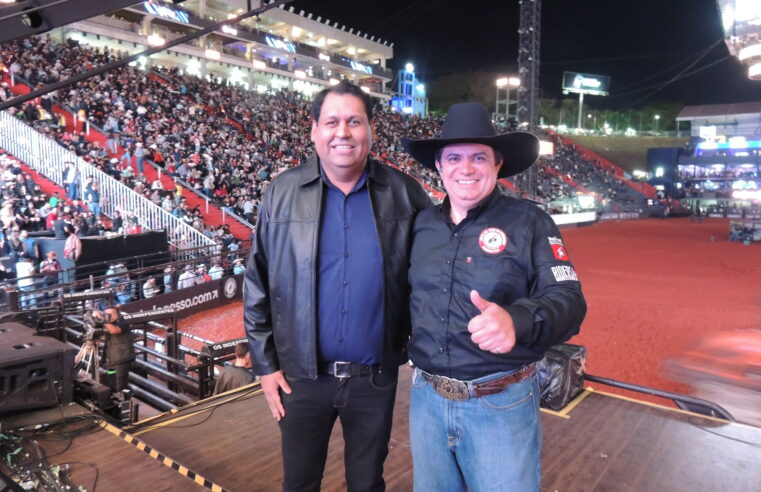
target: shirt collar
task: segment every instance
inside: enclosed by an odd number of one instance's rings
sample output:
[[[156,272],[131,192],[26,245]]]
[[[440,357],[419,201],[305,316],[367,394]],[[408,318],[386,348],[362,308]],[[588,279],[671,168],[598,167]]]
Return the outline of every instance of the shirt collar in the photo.
[[[310,156],[305,163],[300,165],[306,168],[301,181],[301,185],[305,185],[309,184],[323,176],[322,167],[319,158],[316,153]],[[385,174],[378,168],[382,165],[375,161],[372,157],[368,156],[363,176],[366,175],[366,177],[373,181],[384,185],[388,184]]]
[[[361,189],[365,185],[368,175],[368,164],[366,164],[365,168],[359,179],[352,189],[352,193],[357,191]],[[327,175],[324,170],[321,164],[319,170],[320,176],[323,182],[329,187],[337,189],[332,183]]]
[[[501,195],[501,192],[497,184],[494,189],[483,201],[473,208],[469,209],[464,220],[473,219],[479,215],[484,210],[490,207],[493,203],[497,201]],[[439,211],[445,216],[447,220],[451,221],[451,204],[448,196],[446,196],[439,207]]]

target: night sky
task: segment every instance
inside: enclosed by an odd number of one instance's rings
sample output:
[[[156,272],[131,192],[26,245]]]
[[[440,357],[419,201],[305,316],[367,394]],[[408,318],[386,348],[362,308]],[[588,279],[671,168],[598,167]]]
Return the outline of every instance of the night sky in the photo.
[[[761,100],[761,82],[747,79],[744,68],[729,53],[723,40],[711,48],[722,36],[720,17],[714,0],[544,0],[542,4],[540,85],[543,97],[559,98],[563,70],[611,76],[611,93],[601,105],[621,109],[640,106],[660,100],[678,101],[687,104],[713,104]],[[452,72],[470,70],[517,72],[519,9],[517,0],[388,0],[384,1],[330,0],[296,0],[291,3],[297,11],[301,9],[395,43],[391,68],[401,68],[408,60],[414,64],[421,80],[425,82]],[[698,58],[703,52],[704,57],[684,72],[701,71],[657,90]]]

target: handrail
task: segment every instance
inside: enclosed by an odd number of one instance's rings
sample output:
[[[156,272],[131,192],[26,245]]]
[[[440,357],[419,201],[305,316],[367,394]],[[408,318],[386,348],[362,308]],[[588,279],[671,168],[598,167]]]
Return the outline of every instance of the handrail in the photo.
[[[0,146],[29,166],[60,186],[64,186],[65,163],[72,161],[79,171],[81,182],[91,176],[100,183],[102,196],[108,199],[101,202],[101,211],[110,217],[117,211],[133,211],[140,219],[142,224],[152,230],[166,230],[170,243],[181,244],[187,247],[196,247],[213,245],[214,241],[158,206],[73,153],[60,146],[57,142],[42,135],[6,112],[0,112]]]
[[[179,182],[184,188],[184,189],[193,193],[206,202],[207,213],[209,201],[219,208],[223,215],[223,224],[224,222],[224,216],[227,215],[231,216],[243,225],[250,228],[254,228],[254,225],[250,223],[242,217],[229,210],[215,201],[214,199],[203,194],[198,191],[188,183],[177,176],[173,176],[172,178],[175,182]],[[148,159],[144,159],[143,163],[146,163],[154,168],[160,178],[162,174],[167,174],[164,169],[154,162]],[[91,122],[87,122],[90,128],[98,132],[102,135],[106,135],[106,132],[99,126]],[[153,74],[163,76],[160,72],[152,71]],[[64,109],[70,112],[70,108],[67,105]]]
[[[584,379],[588,381],[594,382],[632,391],[673,400],[679,406],[685,405],[692,408],[694,413],[699,413],[695,410],[700,409],[702,414],[720,418],[730,421],[735,421],[735,418],[725,409],[719,405],[709,401],[694,397],[633,384],[593,375],[589,374],[584,374]]]

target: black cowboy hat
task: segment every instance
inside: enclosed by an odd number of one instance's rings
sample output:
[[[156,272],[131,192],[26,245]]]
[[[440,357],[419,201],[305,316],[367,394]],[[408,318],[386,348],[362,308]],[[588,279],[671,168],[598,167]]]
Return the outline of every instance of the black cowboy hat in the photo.
[[[498,178],[503,178],[515,175],[530,167],[537,160],[539,153],[539,140],[532,134],[525,132],[514,132],[498,135],[491,121],[491,117],[487,109],[479,103],[462,103],[452,105],[449,109],[444,122],[441,134],[438,138],[413,140],[408,138],[403,138],[401,142],[406,151],[425,167],[436,170],[435,161],[435,155],[437,150],[449,144],[466,143],[477,143],[490,146],[498,151],[503,155],[504,161],[498,174]]]

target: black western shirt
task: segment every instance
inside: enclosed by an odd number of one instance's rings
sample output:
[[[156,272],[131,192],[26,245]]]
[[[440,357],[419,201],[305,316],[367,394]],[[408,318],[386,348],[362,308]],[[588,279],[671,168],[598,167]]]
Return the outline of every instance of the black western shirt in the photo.
[[[412,331],[408,352],[413,363],[427,372],[462,380],[471,380],[502,371],[512,370],[542,358],[547,347],[567,340],[578,332],[587,310],[577,275],[570,261],[558,229],[550,216],[529,202],[504,196],[496,189],[478,207],[471,209],[459,225],[454,225],[449,216],[450,209],[448,199],[440,206],[424,210],[417,216],[414,226],[410,271]],[[470,301],[470,292],[477,289],[482,298],[500,305],[512,316],[516,332],[516,346],[507,354],[496,354],[482,350],[472,342],[467,327],[469,320],[481,313]]]

